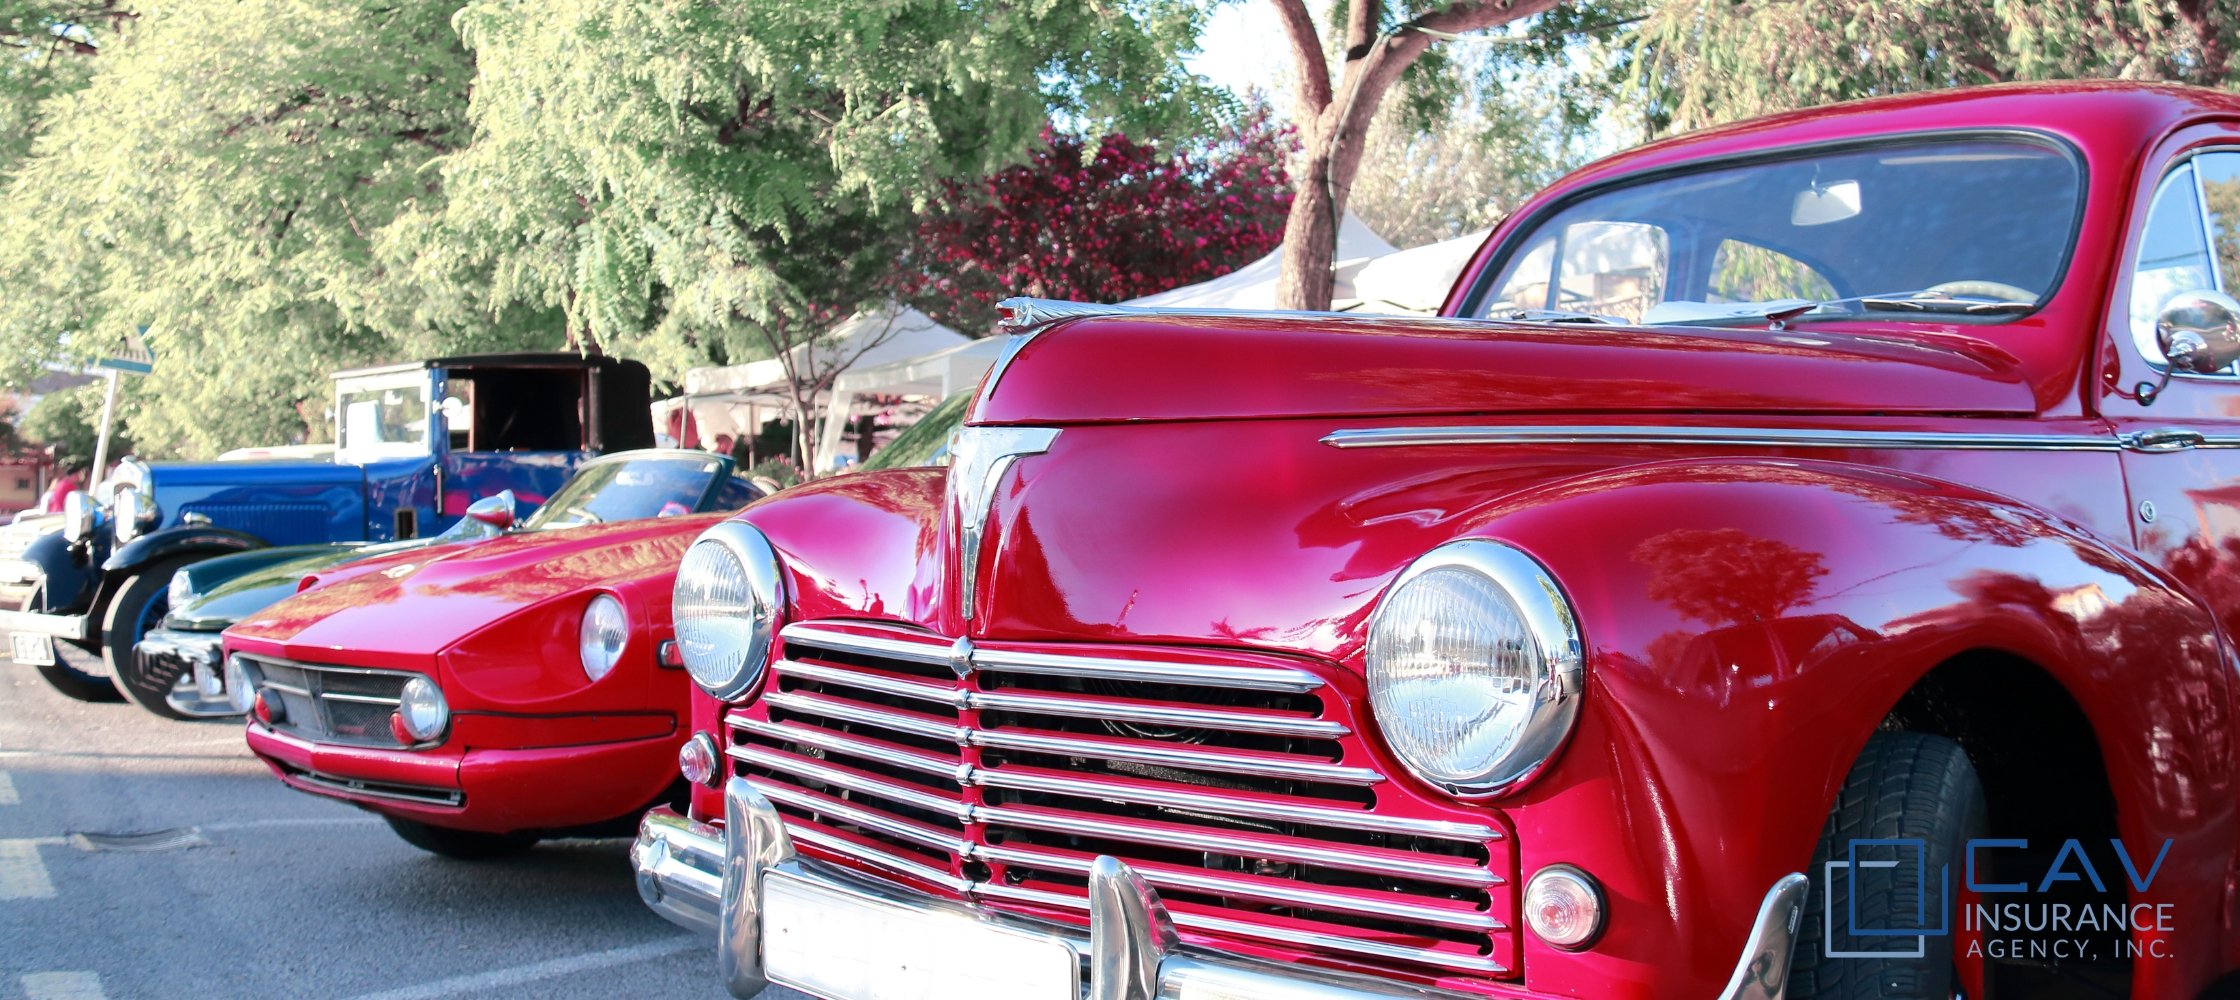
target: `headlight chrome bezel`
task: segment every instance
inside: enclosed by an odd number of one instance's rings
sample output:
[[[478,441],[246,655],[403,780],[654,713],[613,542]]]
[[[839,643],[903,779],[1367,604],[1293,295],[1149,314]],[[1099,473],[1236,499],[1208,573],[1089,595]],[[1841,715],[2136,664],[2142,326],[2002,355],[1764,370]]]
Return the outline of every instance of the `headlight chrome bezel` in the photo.
[[[98,528],[100,516],[100,506],[91,495],[82,490],[73,490],[65,495],[62,532],[66,541],[74,544],[89,538]]]
[[[452,713],[439,684],[424,675],[412,673],[401,689],[397,717],[401,734],[410,737],[413,746],[433,745],[440,742],[447,732]],[[419,725],[417,715],[425,708],[434,720],[426,725]]]
[[[120,544],[130,542],[153,526],[158,513],[152,500],[133,485],[119,485],[112,495],[111,510],[115,539]]]
[[[1414,776],[1460,798],[1488,798],[1516,792],[1536,779],[1555,758],[1575,726],[1583,691],[1584,647],[1572,605],[1552,575],[1537,560],[1509,544],[1486,538],[1465,538],[1442,544],[1417,559],[1388,586],[1369,618],[1364,654],[1366,682],[1372,713],[1388,747]],[[1521,622],[1536,662],[1533,705],[1508,750],[1487,766],[1464,776],[1420,760],[1414,749],[1394,737],[1388,716],[1401,710],[1385,694],[1389,680],[1379,681],[1378,638],[1397,596],[1412,583],[1441,570],[1477,574],[1505,596]]]
[[[737,699],[760,681],[774,645],[785,602],[782,568],[775,549],[761,531],[749,523],[734,520],[716,524],[692,543],[679,564],[672,605],[675,640],[687,671],[703,691],[725,702]],[[746,603],[728,608],[708,607],[708,599],[687,590],[696,555],[704,553],[711,559],[719,554],[733,560],[744,579]],[[743,619],[747,628],[743,646],[694,634],[691,622],[714,618]]]

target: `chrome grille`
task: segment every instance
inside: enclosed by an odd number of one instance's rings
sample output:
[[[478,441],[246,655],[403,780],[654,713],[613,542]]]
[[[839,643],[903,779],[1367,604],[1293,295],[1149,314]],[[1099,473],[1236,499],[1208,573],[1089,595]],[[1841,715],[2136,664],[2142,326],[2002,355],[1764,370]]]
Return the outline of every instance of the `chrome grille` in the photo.
[[[399,748],[406,745],[396,740],[389,722],[399,706],[403,686],[413,675],[405,672],[307,664],[268,657],[237,653],[233,655],[249,674],[255,690],[278,699],[282,712],[273,729],[314,741],[372,747]]]
[[[789,625],[763,694],[729,715],[732,766],[780,808],[795,839],[808,848],[1002,908],[1079,921],[1086,917],[1086,872],[1098,854],[1118,856],[1159,889],[1185,936],[1225,939],[1268,955],[1429,978],[1459,973],[1503,979],[1517,968],[1511,885],[1513,850],[1496,814],[1426,797],[1387,781],[1356,729],[1356,702],[1313,671],[1276,657],[1204,650],[1098,647],[1094,655],[990,644],[974,648],[909,628],[851,622]]]

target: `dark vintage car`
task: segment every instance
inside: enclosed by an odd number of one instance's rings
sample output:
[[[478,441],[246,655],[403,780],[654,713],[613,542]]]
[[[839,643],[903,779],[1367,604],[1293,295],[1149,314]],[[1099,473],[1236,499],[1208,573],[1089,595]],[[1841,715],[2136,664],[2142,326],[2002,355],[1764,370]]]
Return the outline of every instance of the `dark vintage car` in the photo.
[[[151,465],[127,459],[112,478],[89,492],[71,493],[60,528],[31,542],[17,558],[35,570],[38,580],[19,610],[0,610],[0,632],[7,632],[14,661],[34,666],[59,692],[85,700],[113,699],[132,668],[132,647],[164,614],[174,571],[202,559],[269,546],[410,539],[440,532],[457,520],[473,499],[505,490],[534,505],[560,486],[579,462],[604,452],[652,446],[648,371],[636,361],[558,353],[469,355],[340,372],[335,375],[335,451],[331,461],[231,461]],[[168,689],[124,686],[123,693],[160,712]],[[58,654],[58,642],[99,660]]]
[[[692,513],[737,510],[764,493],[740,472],[730,457],[690,450],[648,449],[608,455],[584,463],[560,490],[516,526],[516,502],[510,491],[475,502],[458,522],[441,536],[394,542],[275,547],[218,557],[181,568],[170,581],[167,616],[141,639],[125,686],[142,688],[142,705],[161,700],[152,710],[173,717],[205,717],[242,714],[248,703],[228,696],[221,658],[221,634],[225,628],[297,592],[319,573],[354,561],[444,544],[495,537],[508,531],[527,532]]]
[[[945,470],[895,470],[804,484],[710,529],[681,559],[673,606],[705,758],[688,810],[650,813],[633,852],[644,899],[679,923],[713,932],[723,984],[743,998],[775,981],[821,997],[1746,998],[1750,1000],[2090,995],[2178,1000],[2235,995],[2240,768],[2240,94],[2097,82],[1955,91],[1825,108],[1678,137],[1585,166],[1517,210],[1478,251],[1436,318],[1149,311],[1015,299],[1011,348],[987,377]]]
[[[679,754],[693,731],[686,716],[690,684],[674,648],[670,599],[678,556],[719,514],[598,524],[374,558],[335,568],[302,592],[234,624],[224,635],[229,690],[246,696],[248,746],[290,788],[349,802],[379,814],[408,842],[432,852],[466,859],[515,853],[547,837],[626,834],[651,802],[681,802]],[[962,401],[937,410],[870,458],[868,470],[933,460],[962,411]],[[580,507],[554,500],[564,520]],[[838,520],[829,529],[844,534],[853,526]]]

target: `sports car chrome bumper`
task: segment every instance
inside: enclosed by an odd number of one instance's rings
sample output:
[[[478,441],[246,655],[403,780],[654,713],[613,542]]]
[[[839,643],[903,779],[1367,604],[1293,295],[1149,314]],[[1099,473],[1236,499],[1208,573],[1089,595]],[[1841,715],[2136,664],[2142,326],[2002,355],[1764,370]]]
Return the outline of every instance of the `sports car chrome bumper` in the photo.
[[[966,906],[869,879],[797,855],[774,806],[742,778],[732,778],[725,787],[726,819],[721,829],[660,808],[645,815],[631,855],[640,894],[650,908],[682,927],[715,934],[720,968],[733,997],[753,997],[769,983],[763,963],[763,885],[768,874],[923,914],[955,913],[1070,946],[1088,958],[1084,1000],[1184,1000],[1217,997],[1288,998],[1311,1000],[1431,1000],[1452,994],[1366,977],[1268,963],[1181,947],[1159,896],[1117,858],[1099,857],[1090,876],[1091,925],[1086,932],[1076,927],[980,913]],[[1793,873],[1777,881],[1764,898],[1734,973],[1717,1000],[1776,1000],[1783,995],[1808,882]]]
[[[158,628],[147,632],[135,647],[134,655],[139,659],[142,675],[169,690],[166,699],[175,711],[194,717],[221,717],[244,714],[232,704],[225,689],[221,633],[216,631],[192,631]]]

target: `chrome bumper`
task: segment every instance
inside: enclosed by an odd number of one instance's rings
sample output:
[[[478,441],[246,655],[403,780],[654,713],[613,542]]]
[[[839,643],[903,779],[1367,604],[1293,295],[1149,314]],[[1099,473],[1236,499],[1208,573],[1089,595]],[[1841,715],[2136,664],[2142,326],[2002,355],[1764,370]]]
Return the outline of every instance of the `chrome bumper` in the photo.
[[[645,815],[631,855],[640,897],[659,914],[682,927],[715,935],[719,968],[733,997],[752,998],[768,985],[762,965],[760,914],[764,873],[774,869],[842,891],[865,893],[918,911],[962,911],[1019,930],[1064,940],[1089,959],[1084,1000],[1187,1000],[1219,998],[1306,1000],[1433,1000],[1457,995],[1373,978],[1267,963],[1184,948],[1157,894],[1120,860],[1100,856],[1090,873],[1090,927],[1086,929],[978,912],[960,904],[872,880],[797,855],[774,806],[743,779],[734,777],[725,786],[726,823],[720,830],[662,808]],[[1791,874],[1778,881],[1764,898],[1738,964],[1718,1000],[1779,1000],[1784,992],[1807,885],[1804,875]]]
[[[84,615],[59,615],[19,611],[0,611],[0,633],[13,632],[43,634],[67,640],[82,641],[88,638],[88,618]]]
[[[232,705],[225,690],[221,633],[213,631],[188,631],[160,628],[147,632],[135,647],[134,654],[141,662],[143,674],[150,676],[171,676],[175,684],[165,698],[174,710],[191,717],[214,718],[244,714]]]

